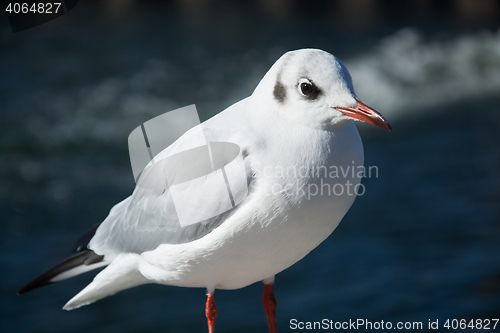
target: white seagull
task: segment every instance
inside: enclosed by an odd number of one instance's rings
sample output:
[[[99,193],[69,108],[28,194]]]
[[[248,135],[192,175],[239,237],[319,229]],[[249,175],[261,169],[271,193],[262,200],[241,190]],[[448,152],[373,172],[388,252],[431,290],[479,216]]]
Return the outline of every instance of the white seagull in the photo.
[[[270,69],[259,83],[252,95],[236,103],[202,124],[208,142],[231,142],[241,147],[248,184],[248,195],[239,205],[223,214],[195,224],[180,226],[170,191],[136,187],[132,195],[113,207],[105,220],[91,229],[79,242],[76,254],[40,276],[19,290],[20,294],[41,286],[60,281],[107,265],[89,285],[72,298],[63,308],[67,310],[78,308],[125,289],[144,284],[153,283],[176,286],[207,288],[206,315],[210,332],[214,332],[217,311],[213,297],[215,289],[239,289],[261,280],[265,283],[263,301],[270,333],[278,332],[275,316],[276,302],[273,289],[274,276],[300,260],[328,237],[335,229],[352,204],[356,196],[353,190],[360,182],[360,177],[352,171],[330,175],[322,170],[347,170],[363,165],[363,146],[353,120],[360,120],[391,131],[390,125],[379,113],[361,102],[355,94],[350,74],[346,68],[335,56],[319,49],[304,49],[285,53]],[[216,189],[201,192],[201,197],[217,202],[223,193]],[[193,140],[193,131],[188,131],[170,146],[180,146]],[[193,207],[190,213],[198,217],[197,207]]]

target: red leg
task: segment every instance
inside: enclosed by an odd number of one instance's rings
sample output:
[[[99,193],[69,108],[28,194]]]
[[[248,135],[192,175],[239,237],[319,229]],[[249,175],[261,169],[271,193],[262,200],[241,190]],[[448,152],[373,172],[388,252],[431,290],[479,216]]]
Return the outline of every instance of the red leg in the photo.
[[[276,311],[277,302],[274,295],[274,283],[273,282],[264,285],[263,301],[265,313],[267,318],[269,330],[270,333],[278,333],[278,327],[276,322],[275,309]]]
[[[215,320],[217,316],[218,312],[216,306],[213,295],[213,293],[208,295],[206,305],[206,311],[205,309],[208,325],[209,333],[214,333],[215,331]]]

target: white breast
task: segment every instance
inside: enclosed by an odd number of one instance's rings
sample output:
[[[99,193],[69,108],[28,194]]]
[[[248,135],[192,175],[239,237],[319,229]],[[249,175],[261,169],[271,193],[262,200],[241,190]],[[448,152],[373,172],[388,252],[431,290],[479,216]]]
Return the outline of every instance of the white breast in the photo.
[[[162,245],[155,250],[141,254],[145,261],[138,267],[142,274],[154,282],[180,286],[228,289],[237,289],[274,275],[294,264],[316,247],[332,233],[354,201],[356,195],[347,193],[347,182],[351,183],[351,191],[360,181],[353,169],[363,165],[363,150],[361,140],[354,124],[350,121],[331,133],[303,128],[291,132],[294,136],[286,138],[288,147],[296,148],[283,150],[277,142],[276,147],[266,147],[266,156],[254,151],[256,158],[252,163],[255,168],[257,180],[250,194],[233,215],[219,227],[204,237],[191,243],[173,245],[169,244]],[[278,177],[272,173],[287,165],[292,170],[307,167],[309,171],[319,171],[319,177]],[[319,138],[310,135],[314,130]],[[341,187],[345,190],[339,196]]]

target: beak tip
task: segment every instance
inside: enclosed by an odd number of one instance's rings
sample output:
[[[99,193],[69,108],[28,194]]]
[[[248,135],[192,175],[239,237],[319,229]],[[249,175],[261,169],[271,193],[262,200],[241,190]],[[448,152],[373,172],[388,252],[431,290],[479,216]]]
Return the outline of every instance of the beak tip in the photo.
[[[343,113],[347,116],[358,120],[363,121],[377,127],[388,130],[388,131],[392,132],[392,129],[390,125],[387,121],[382,115],[372,108],[363,103],[358,99],[356,97],[357,103],[357,108],[337,107],[335,109]]]
[[[370,123],[370,124],[375,126],[389,131],[392,132],[392,129],[389,123],[384,119],[384,121],[376,123]]]

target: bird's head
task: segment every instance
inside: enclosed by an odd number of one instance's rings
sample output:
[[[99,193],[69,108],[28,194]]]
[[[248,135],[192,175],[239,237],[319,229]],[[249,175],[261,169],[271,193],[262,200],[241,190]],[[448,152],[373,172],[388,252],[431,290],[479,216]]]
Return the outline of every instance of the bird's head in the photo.
[[[349,120],[357,120],[366,122],[378,127],[391,130],[389,123],[376,111],[360,101],[355,94],[351,77],[346,67],[333,55],[324,51],[316,49],[304,49],[285,53],[273,66],[258,85],[254,93],[257,96],[265,96],[266,103],[271,103],[280,115],[291,121],[310,127],[321,129],[332,129],[345,123]]]

